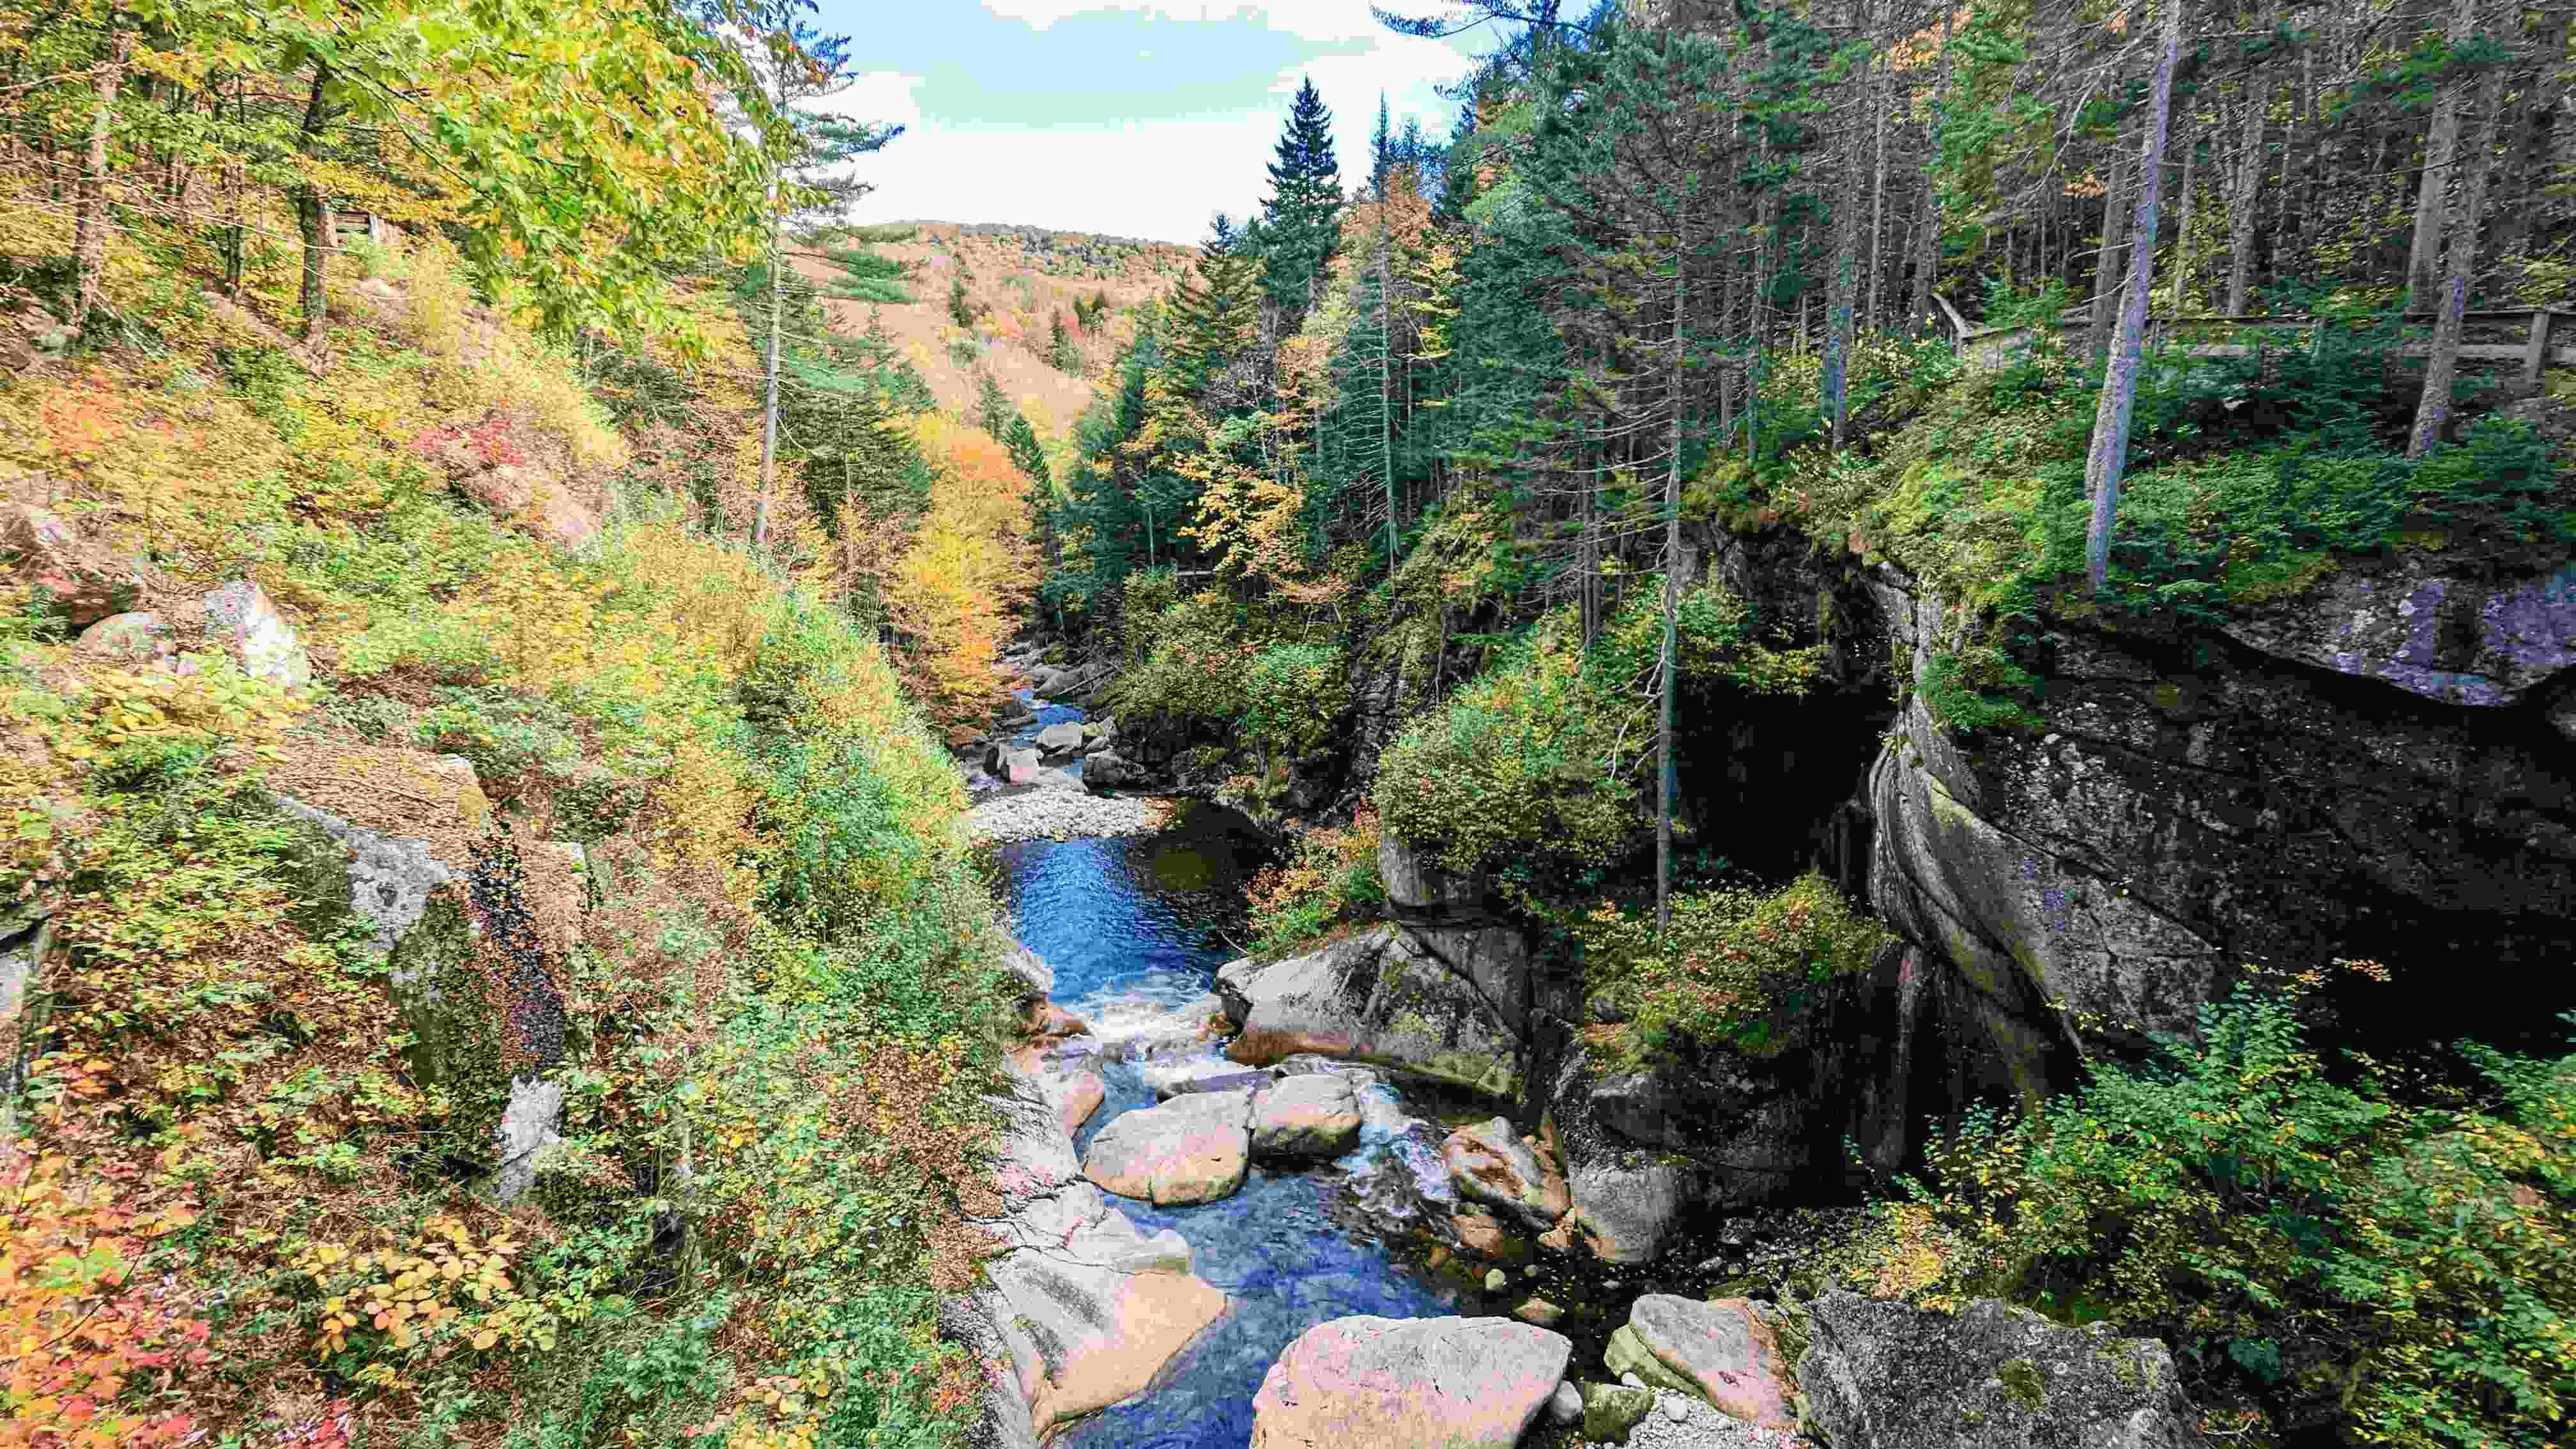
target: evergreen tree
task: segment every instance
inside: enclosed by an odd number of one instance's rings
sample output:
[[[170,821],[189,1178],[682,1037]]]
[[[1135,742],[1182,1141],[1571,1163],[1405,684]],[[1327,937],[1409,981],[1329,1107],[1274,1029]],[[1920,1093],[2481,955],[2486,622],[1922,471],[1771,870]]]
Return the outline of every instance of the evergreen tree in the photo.
[[[978,426],[998,441],[1008,442],[1011,424],[1019,419],[1019,412],[990,373],[979,372],[975,420]]]
[[[972,329],[985,310],[982,306],[972,302],[968,295],[965,277],[961,274],[953,279],[948,300],[949,315],[956,326],[962,329]]]
[[[1004,441],[1016,466],[1033,481],[1043,483],[1048,480],[1049,473],[1043,450],[1032,426],[1022,414],[1013,413]]]
[[[1273,189],[1259,224],[1260,251],[1265,267],[1264,294],[1284,313],[1283,333],[1293,331],[1320,294],[1321,283],[1338,241],[1338,219],[1343,200],[1331,132],[1331,116],[1309,78],[1302,83],[1267,173]]]
[[[1371,197],[1383,199],[1398,160],[1395,137],[1391,129],[1388,101],[1382,90],[1371,140],[1372,155],[1369,188]]]
[[[1169,357],[1183,390],[1194,394],[1206,386],[1210,378],[1250,347],[1257,334],[1257,309],[1262,293],[1264,261],[1239,251],[1205,253],[1193,274],[1182,281],[1173,298]]]

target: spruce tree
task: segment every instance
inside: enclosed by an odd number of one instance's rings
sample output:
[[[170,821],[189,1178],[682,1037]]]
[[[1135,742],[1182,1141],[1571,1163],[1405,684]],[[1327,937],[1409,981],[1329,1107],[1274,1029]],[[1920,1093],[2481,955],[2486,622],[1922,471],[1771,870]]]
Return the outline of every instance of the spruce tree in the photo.
[[[1282,333],[1293,332],[1314,300],[1338,239],[1338,219],[1343,200],[1331,132],[1331,116],[1309,78],[1302,83],[1276,150],[1276,160],[1266,169],[1274,191],[1258,224],[1267,298],[1285,314]]]
[[[1256,335],[1256,309],[1263,287],[1263,261],[1239,252],[1205,254],[1194,273],[1181,283],[1172,300],[1168,355],[1185,389],[1194,393],[1252,343]]]
[[[1035,482],[1045,483],[1050,475],[1043,450],[1032,426],[1025,417],[1014,412],[1004,441],[1016,467]]]

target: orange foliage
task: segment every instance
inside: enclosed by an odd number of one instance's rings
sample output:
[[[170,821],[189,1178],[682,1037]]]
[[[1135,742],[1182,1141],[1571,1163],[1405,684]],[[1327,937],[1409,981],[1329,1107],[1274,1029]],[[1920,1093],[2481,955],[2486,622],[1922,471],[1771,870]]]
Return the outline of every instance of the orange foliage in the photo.
[[[182,1204],[142,1215],[119,1205],[117,1192],[92,1169],[67,1175],[64,1159],[16,1145],[0,1150],[0,1295],[0,1334],[11,1350],[4,1418],[0,1418],[0,1445],[76,1449],[179,1442],[195,1428],[189,1415],[171,1412],[171,1387],[182,1370],[208,1362],[208,1324],[192,1316],[167,1281],[135,1283],[132,1270],[150,1238],[194,1222],[194,1210]]]
[[[884,586],[888,611],[908,642],[905,654],[910,676],[925,705],[942,720],[961,721],[982,716],[1003,692],[993,662],[1018,608],[1034,588],[1038,564],[1030,543],[1030,480],[1020,473],[999,441],[955,418],[933,414],[914,420],[915,437],[939,473],[921,524]]]

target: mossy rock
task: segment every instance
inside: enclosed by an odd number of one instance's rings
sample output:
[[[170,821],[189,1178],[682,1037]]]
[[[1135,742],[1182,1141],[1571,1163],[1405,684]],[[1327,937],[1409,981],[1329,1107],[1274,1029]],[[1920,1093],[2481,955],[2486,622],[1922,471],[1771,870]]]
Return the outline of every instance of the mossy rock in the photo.
[[[1655,1396],[1651,1390],[1615,1384],[1584,1383],[1578,1389],[1584,1404],[1582,1433],[1586,1442],[1624,1444],[1633,1428],[1655,1409]]]

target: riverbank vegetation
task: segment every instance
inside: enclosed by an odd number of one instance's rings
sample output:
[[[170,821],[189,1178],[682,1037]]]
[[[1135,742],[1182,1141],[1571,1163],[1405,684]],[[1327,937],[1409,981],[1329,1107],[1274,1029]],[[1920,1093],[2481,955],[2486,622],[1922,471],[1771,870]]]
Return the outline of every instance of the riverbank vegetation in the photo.
[[[742,52],[676,9],[482,11],[0,7],[0,466],[15,574],[0,632],[7,846],[0,861],[0,940],[28,975],[5,1042],[14,1135],[0,1150],[0,1315],[12,1346],[0,1438],[24,1443],[944,1444],[961,1424],[974,1372],[934,1337],[935,1297],[972,1280],[975,1252],[958,1223],[1004,1030],[1000,927],[964,852],[960,777],[924,711],[980,711],[1024,556],[1028,483],[1003,441],[927,410],[921,379],[883,336],[823,332],[814,288],[783,284],[785,444],[763,471],[757,338],[767,318],[765,173],[795,127],[763,109]],[[488,1057],[429,1073],[420,1023],[397,1010],[374,927],[353,913],[346,854],[281,798],[417,842],[472,883],[474,917],[541,994],[564,1108],[523,1197],[493,1202],[491,1125],[515,1062]],[[311,682],[255,667],[192,631],[191,600],[226,582],[253,583],[294,635]],[[864,234],[787,233],[882,288]],[[334,210],[379,218],[342,234]]]
[[[2576,1264],[2570,1257],[2571,1094],[2576,1094],[2576,1058],[2537,1061],[2464,1048],[2480,1079],[2429,1091],[2385,1066],[2321,1051],[2293,991],[2248,991],[2204,1010],[2197,1042],[2177,1042],[2152,1066],[2098,1068],[2088,1086],[2023,1119],[1977,1111],[1932,1149],[1927,1172],[1843,1253],[1863,1284],[1939,1307],[1990,1294],[2039,1305],[2060,1319],[2155,1331],[2197,1372],[2230,1368],[2362,1443],[2413,1446],[2548,1443],[2576,1394]]]

